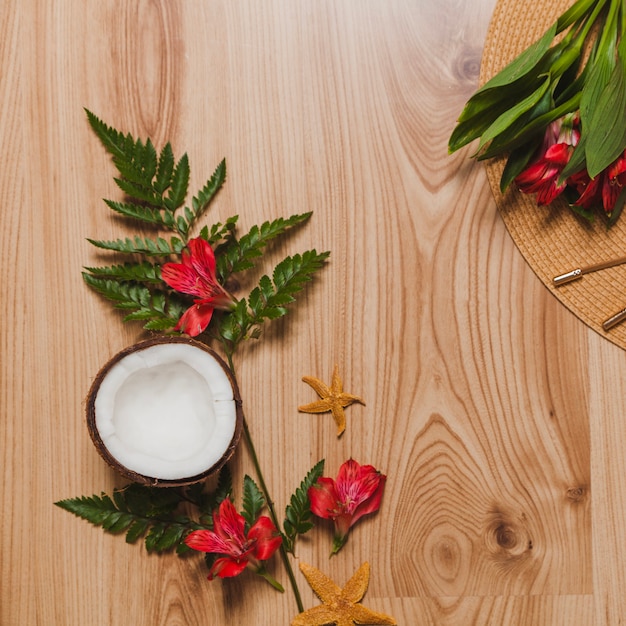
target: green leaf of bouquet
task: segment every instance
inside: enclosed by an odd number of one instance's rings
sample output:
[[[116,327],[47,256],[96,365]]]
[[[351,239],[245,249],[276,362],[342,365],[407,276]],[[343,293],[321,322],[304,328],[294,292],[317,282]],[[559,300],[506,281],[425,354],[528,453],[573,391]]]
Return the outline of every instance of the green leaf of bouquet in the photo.
[[[590,121],[593,112],[596,108],[604,90],[610,79],[615,67],[615,60],[601,54],[591,65],[588,78],[583,87],[580,105],[581,122],[584,129]]]
[[[556,24],[545,33],[543,38],[535,43],[475,92],[466,105],[458,119],[458,123],[451,135],[447,150],[452,153],[480,137],[503,115],[540,89],[554,62],[559,59],[563,48],[567,42],[563,40],[551,48],[550,44],[554,36]]]
[[[540,144],[540,141],[532,140],[524,145],[511,152],[505,165],[500,181],[500,190],[503,194],[509,186],[514,180],[527,166]]]
[[[622,59],[618,57],[616,65],[607,84],[591,114],[587,131],[586,159],[589,176],[594,178],[620,156],[626,147],[626,81],[624,64]]]
[[[578,0],[573,5],[560,16],[557,22],[557,33],[567,28],[580,20],[587,15],[592,8],[597,4],[598,0]]]
[[[477,153],[480,153],[485,145],[487,143],[505,131],[517,120],[525,113],[540,102],[548,92],[551,82],[548,76],[534,92],[499,116],[482,135],[478,147]]]
[[[549,51],[551,44],[555,37],[557,32],[557,22],[554,22],[545,32],[541,38],[527,48],[510,63],[482,86],[476,93],[480,93],[496,87],[506,86],[511,84],[533,71],[542,60],[545,54]]]
[[[479,160],[489,159],[512,151],[532,141],[542,138],[547,126],[565,115],[577,111],[580,100],[580,94],[576,94],[568,101],[561,103],[558,107],[552,108],[551,96],[548,91],[544,97],[533,109],[522,116],[488,145],[478,156]]]
[[[266,503],[263,494],[252,478],[247,475],[244,476],[243,491],[243,506],[242,515],[246,521],[248,527],[251,527],[255,522]]]
[[[484,98],[483,109],[472,117],[468,119],[464,119],[457,124],[450,137],[448,145],[448,152],[451,154],[480,137],[500,115],[513,106],[517,99],[514,95],[508,94],[503,95],[494,90],[489,94],[492,98]]]
[[[285,519],[283,525],[284,530],[285,548],[288,552],[294,554],[294,548],[297,535],[303,534],[313,528],[312,517],[308,495],[309,488],[312,487],[323,474],[325,461],[322,459],[309,471],[296,490],[292,495],[288,504],[285,510]]]

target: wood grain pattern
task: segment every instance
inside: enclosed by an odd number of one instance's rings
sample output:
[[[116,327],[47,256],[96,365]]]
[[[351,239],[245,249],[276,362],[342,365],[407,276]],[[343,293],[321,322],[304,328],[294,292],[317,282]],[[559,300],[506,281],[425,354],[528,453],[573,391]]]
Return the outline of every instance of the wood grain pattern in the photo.
[[[0,622],[3,626],[288,624],[297,610],[293,598],[246,574],[236,580],[208,582],[202,559],[152,556],[53,507],[55,500],[109,490],[124,483],[103,463],[91,443],[84,423],[84,397],[96,372],[115,352],[145,336],[82,285],[80,269],[103,259],[84,239],[113,239],[132,232],[99,199],[116,196],[113,167],[87,126],[83,106],[117,127],[189,153],[195,189],[226,156],[230,176],[207,220],[217,221],[238,212],[242,228],[282,215],[314,210],[311,223],[268,252],[268,268],[284,254],[312,247],[333,251],[328,266],[303,294],[300,306],[237,357],[237,370],[249,424],[279,511],[305,472],[322,457],[331,475],[348,456],[376,466],[389,476],[381,512],[360,522],[340,556],[328,560],[331,530],[322,523],[299,545],[298,556],[344,583],[365,559],[372,563],[372,578],[364,603],[406,625],[617,625],[626,620],[624,557],[626,509],[623,451],[626,405],[621,387],[626,355],[583,325],[551,296],[524,262],[498,216],[482,167],[469,159],[470,150],[448,156],[446,146],[456,115],[477,85],[481,51],[494,1],[322,0],[187,0],[83,1],[6,0],[0,6],[0,144],[4,157],[0,172],[2,324],[0,443],[2,520]],[[299,414],[296,407],[313,399],[302,374],[328,380],[337,362],[347,390],[364,397],[367,406],[350,406],[346,433],[338,441],[331,417]],[[253,470],[244,446],[232,462],[237,480]],[[318,603],[298,571],[305,606]],[[279,562],[271,571],[286,582]]]

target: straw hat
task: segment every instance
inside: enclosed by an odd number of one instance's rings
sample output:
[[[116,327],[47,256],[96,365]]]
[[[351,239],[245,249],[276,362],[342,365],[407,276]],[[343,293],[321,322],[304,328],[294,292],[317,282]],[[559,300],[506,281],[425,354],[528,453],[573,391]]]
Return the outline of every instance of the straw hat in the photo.
[[[487,176],[500,213],[511,236],[525,259],[540,279],[558,300],[586,324],[610,341],[626,349],[626,321],[607,331],[603,330],[602,323],[608,318],[626,308],[626,264],[613,268],[587,274],[575,281],[555,288],[552,282],[554,277],[574,269],[626,256],[626,213],[608,230],[602,219],[595,219],[593,225],[574,215],[564,202],[557,201],[549,207],[537,206],[533,196],[522,194],[512,184],[503,196],[499,189],[499,183],[505,160],[498,159],[486,162]],[[498,0],[487,34],[481,66],[481,83],[486,81],[522,52],[525,48],[539,39],[550,25],[572,4],[571,0],[553,0],[539,3],[534,0]]]

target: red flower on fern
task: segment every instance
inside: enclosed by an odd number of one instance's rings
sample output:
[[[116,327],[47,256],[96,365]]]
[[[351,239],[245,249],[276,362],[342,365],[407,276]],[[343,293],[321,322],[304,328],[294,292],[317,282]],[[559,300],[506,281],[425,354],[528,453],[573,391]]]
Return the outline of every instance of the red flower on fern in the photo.
[[[231,309],[234,304],[234,299],[217,280],[216,273],[216,263],[213,250],[208,242],[201,238],[190,239],[187,249],[182,252],[181,263],[166,262],[161,269],[162,278],[170,287],[179,292],[195,296],[194,304],[183,313],[175,328],[194,337],[203,332],[210,323],[214,309]]]
[[[221,502],[218,510],[213,513],[213,530],[193,530],[184,540],[185,544],[192,549],[221,556],[212,565],[208,578],[211,580],[216,576],[224,578],[238,576],[247,566],[258,573],[263,573],[262,562],[270,558],[281,545],[282,539],[270,518],[266,516],[260,516],[246,534],[244,518],[236,510],[230,499],[226,499]]]
[[[379,509],[386,480],[386,476],[382,474],[371,465],[360,465],[351,458],[340,467],[336,480],[321,476],[308,492],[312,512],[319,517],[333,520],[335,528],[332,553],[337,553],[345,543],[350,529],[362,516],[375,512]]]

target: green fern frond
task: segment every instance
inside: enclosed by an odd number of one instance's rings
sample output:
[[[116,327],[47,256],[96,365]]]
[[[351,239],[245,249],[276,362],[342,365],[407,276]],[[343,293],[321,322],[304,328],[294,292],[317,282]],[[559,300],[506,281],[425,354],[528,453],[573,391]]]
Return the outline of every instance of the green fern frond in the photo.
[[[244,477],[243,492],[243,509],[241,514],[250,528],[255,522],[266,503],[263,494],[252,478],[246,474]]]
[[[127,263],[108,266],[96,267],[86,267],[85,270],[95,277],[112,278],[124,281],[134,281],[138,282],[160,284],[162,280],[161,277],[160,265],[150,263],[146,261],[138,263]]]
[[[313,528],[312,515],[308,494],[308,490],[312,487],[323,474],[325,461],[322,459],[309,471],[299,486],[290,498],[290,502],[285,511],[285,518],[283,524],[284,531],[283,536],[285,543],[285,549],[294,555],[295,542],[298,535],[304,534]]]
[[[204,212],[216,194],[223,185],[226,178],[226,162],[224,158],[218,165],[214,172],[203,188],[199,191],[197,195],[192,198],[192,209],[194,217],[197,218]]]
[[[162,211],[153,207],[135,203],[114,201],[105,199],[104,202],[114,211],[126,217],[133,218],[151,224],[164,227],[171,230],[175,223],[174,215],[168,211]]]
[[[172,488],[153,488],[133,483],[124,488],[114,490],[112,498],[104,493],[87,497],[70,498],[54,503],[59,507],[111,533],[126,532],[126,542],[133,543],[146,534],[145,545],[147,550],[161,552],[179,548],[184,536],[199,526],[185,516],[176,515],[175,511],[182,502],[181,492]]]
[[[84,272],[83,277],[85,283],[106,299],[114,303],[115,307],[129,312],[124,316],[124,321],[143,321],[145,329],[152,330],[164,330],[173,328],[189,303],[181,300],[178,294],[148,288],[140,283],[126,281],[110,277],[95,276]]]
[[[310,211],[306,213],[293,215],[288,218],[279,218],[272,221],[266,221],[260,227],[255,225],[245,234],[238,239],[234,237],[230,238],[225,245],[216,251],[217,261],[217,272],[221,280],[225,280],[232,274],[252,268],[254,264],[253,259],[261,256],[264,248],[270,241],[283,234],[289,229],[308,220],[312,214]]]
[[[157,257],[162,256],[179,255],[185,247],[184,241],[176,237],[171,237],[169,241],[162,237],[154,239],[135,236],[133,239],[127,238],[108,241],[88,239],[91,244],[102,249],[129,254],[138,254]]]
[[[282,317],[288,312],[287,305],[295,301],[295,296],[323,265],[330,253],[326,252],[318,253],[315,249],[287,257],[275,267],[272,280],[266,275],[261,278],[258,285],[250,293],[247,299],[241,298],[233,310],[222,317],[218,331],[218,336],[222,342],[227,354],[231,354],[242,340],[259,337],[261,327],[264,321]]]

